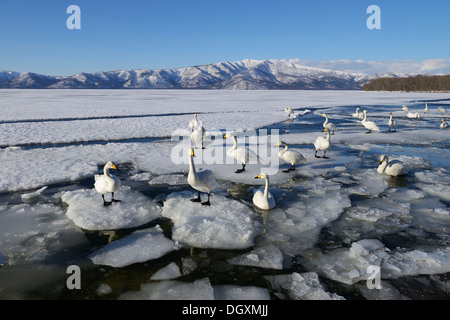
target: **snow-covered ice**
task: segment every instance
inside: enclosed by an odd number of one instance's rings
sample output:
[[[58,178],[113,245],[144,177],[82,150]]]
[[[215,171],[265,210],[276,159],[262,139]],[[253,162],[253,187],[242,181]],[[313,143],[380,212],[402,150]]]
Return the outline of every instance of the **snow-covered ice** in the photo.
[[[224,285],[213,286],[214,292],[214,296],[215,300],[270,300],[270,294],[268,289],[251,286],[246,286]]]
[[[181,276],[182,275],[180,271],[180,269],[175,262],[171,262],[171,263],[161,269],[160,269],[151,276],[150,280],[168,280],[177,278]]]
[[[111,230],[136,227],[147,223],[159,217],[161,210],[160,206],[146,196],[132,190],[128,187],[124,186],[115,193],[115,197],[123,202],[116,202],[109,206],[103,206],[103,201],[100,195],[95,189],[85,189],[73,191],[69,191],[63,194],[61,198],[68,206],[66,215],[70,219],[79,227],[88,230]]]
[[[142,284],[140,290],[127,292],[121,295],[118,299],[125,300],[214,300],[214,290],[208,278],[204,278],[191,282],[183,282],[175,280],[171,280],[147,283]]]
[[[289,299],[298,300],[345,300],[344,298],[336,294],[325,291],[320,283],[318,276],[315,272],[308,272],[300,274],[295,272],[291,274],[287,274],[271,276],[265,276],[265,277],[280,297],[281,298],[287,298],[282,295],[287,294]]]
[[[101,265],[107,265],[118,268],[130,265],[134,263],[139,263],[158,258],[178,248],[177,244],[164,236],[161,228],[158,226],[154,228],[139,230],[123,238],[114,241],[101,248],[89,255],[89,259],[91,259],[94,264]]]
[[[262,232],[262,224],[256,213],[248,207],[240,202],[219,195],[211,194],[211,206],[205,206],[189,201],[197,195],[188,191],[176,193],[169,195],[163,207],[162,215],[172,220],[174,224],[172,231],[172,238],[175,240],[193,247],[204,248],[239,249],[248,248],[254,244],[254,238]]]

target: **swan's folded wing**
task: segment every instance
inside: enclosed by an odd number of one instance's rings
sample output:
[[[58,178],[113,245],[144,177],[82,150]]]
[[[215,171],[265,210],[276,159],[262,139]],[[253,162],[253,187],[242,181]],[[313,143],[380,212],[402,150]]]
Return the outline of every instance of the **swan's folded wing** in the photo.
[[[201,181],[212,189],[216,187],[217,186],[217,182],[213,173],[211,170],[205,170],[197,172],[197,175]]]

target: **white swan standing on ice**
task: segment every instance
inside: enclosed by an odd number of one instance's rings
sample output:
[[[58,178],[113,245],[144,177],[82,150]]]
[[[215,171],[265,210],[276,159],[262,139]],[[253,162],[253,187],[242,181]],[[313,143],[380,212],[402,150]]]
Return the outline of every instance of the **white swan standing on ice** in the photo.
[[[198,125],[192,130],[191,135],[191,141],[193,144],[194,148],[197,148],[197,144],[201,144],[202,149],[205,149],[204,144],[204,138],[205,130],[203,126],[202,125]]]
[[[425,103],[425,105],[424,114],[428,114],[429,113],[429,109],[427,105],[427,103]]]
[[[322,114],[321,116],[325,117],[325,122],[323,123],[323,127],[326,128],[328,128],[331,132],[332,135],[334,135],[334,131],[336,130],[336,125],[334,123],[330,123],[328,122],[329,120],[326,114]]]
[[[292,118],[296,118],[297,116],[297,114],[293,111],[291,107],[286,107],[284,110],[286,113],[288,117]]]
[[[284,146],[284,149],[280,151],[279,152],[278,154],[281,159],[291,164],[290,168],[286,170],[283,170],[283,172],[288,172],[292,170],[295,171],[295,165],[298,164],[304,163],[308,163],[307,159],[300,153],[296,151],[288,150],[288,145],[284,142],[280,141],[274,146],[277,147]]]
[[[328,159],[328,157],[326,157],[326,151],[329,149],[331,145],[330,140],[330,135],[329,130],[330,129],[326,128],[322,131],[326,132],[326,138],[325,138],[322,136],[317,137],[316,141],[314,142],[315,150],[315,156],[316,158],[320,158],[317,154],[318,151],[324,151],[323,157],[322,158]]]
[[[398,160],[390,161],[387,155],[382,155],[380,159],[380,164],[377,169],[377,172],[381,174],[385,174],[391,176],[398,176],[406,174],[406,169],[403,164],[399,161]]]
[[[199,123],[197,119],[197,114],[194,114],[194,119],[190,120],[189,123],[188,127],[191,129],[191,132],[197,127]]]
[[[438,112],[439,110],[443,116],[447,111],[446,109],[441,106],[438,108]]]
[[[232,158],[236,159],[242,163],[242,169],[239,169],[234,172],[237,173],[241,173],[246,170],[245,169],[246,165],[248,164],[250,160],[255,160],[259,163],[259,157],[252,151],[247,148],[243,147],[237,147],[237,138],[235,135],[231,135],[235,144],[232,147],[227,150],[227,155]],[[230,136],[230,135],[225,134],[222,138],[226,138]]]
[[[416,118],[420,119],[420,116],[418,112],[412,113],[414,112],[409,112],[408,111],[407,116],[409,119]]]
[[[407,107],[404,105],[402,105],[402,110],[405,111],[406,114],[409,110],[408,107]]]
[[[444,129],[448,128],[448,123],[445,122],[443,118],[440,125],[440,129]]]
[[[390,132],[392,127],[394,130],[394,132],[396,132],[396,128],[398,123],[397,122],[396,120],[393,120],[393,116],[391,111],[390,113],[390,117],[388,122],[389,130]]]
[[[269,178],[267,174],[263,173],[254,178],[256,179],[261,179],[261,178],[265,179],[265,188],[263,189],[259,189],[254,192],[253,199],[253,203],[259,208],[264,210],[268,210],[274,208],[276,205],[275,199],[269,190]]]
[[[197,144],[201,143],[202,147],[202,149],[205,149],[203,144],[205,131],[206,131],[202,125],[201,121],[198,121],[197,116],[197,114],[194,114],[194,119],[190,120],[189,123],[188,127],[191,129],[191,133],[190,137],[191,141],[191,147],[193,143],[194,148],[197,148]]]
[[[194,154],[194,150],[190,149],[189,160],[189,164],[190,168],[187,179],[188,183],[196,190],[198,191],[198,197],[190,200],[193,202],[201,202],[200,192],[208,193],[208,200],[205,202],[203,202],[200,204],[210,206],[210,192],[215,189],[216,183],[215,176],[211,170],[204,170],[197,173],[193,160]]]
[[[104,167],[104,175],[94,175],[95,181],[94,186],[98,193],[100,193],[104,202],[104,206],[110,205],[114,202],[121,202],[121,200],[114,199],[114,193],[121,187],[121,182],[119,178],[114,175],[109,173],[109,170],[112,169],[119,170],[113,162],[109,161]],[[103,196],[107,193],[111,193],[112,195],[111,201],[107,202]]]
[[[377,126],[375,122],[367,120],[367,110],[364,110],[363,113],[364,113],[364,117],[362,121],[361,120],[361,124],[369,130],[369,131],[365,133],[372,133],[372,131],[380,131],[379,127]]]
[[[363,113],[359,112],[360,108],[358,107],[357,106],[355,113],[352,114],[352,116],[357,118],[361,120],[363,119]]]

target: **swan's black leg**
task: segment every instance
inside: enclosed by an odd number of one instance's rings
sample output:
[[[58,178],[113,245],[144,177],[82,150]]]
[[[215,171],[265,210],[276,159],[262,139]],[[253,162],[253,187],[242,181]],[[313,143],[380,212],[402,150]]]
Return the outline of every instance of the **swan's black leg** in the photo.
[[[282,171],[285,172],[286,172],[286,173],[291,171],[291,170],[295,171],[295,165],[292,165],[289,169],[285,170]]]
[[[104,194],[102,194],[102,198],[104,202],[103,204],[104,206],[108,206],[112,204],[112,200],[111,202],[107,202],[104,197]]]
[[[242,164],[242,169],[239,169],[234,172],[237,173],[241,173],[246,170],[245,169],[246,164]]]
[[[111,202],[121,202],[123,201],[119,200],[114,199],[114,192],[112,192],[112,198]]]
[[[315,157],[317,158],[321,158],[318,156],[317,155],[318,150],[315,151]]]
[[[200,191],[198,191],[198,197],[190,200],[190,201],[195,202],[201,202]]]
[[[329,157],[326,157],[326,151],[325,149],[324,154],[322,158],[327,159],[329,159]]]
[[[205,202],[200,203],[204,206],[210,206],[211,205],[210,202],[210,194],[208,191],[208,200]]]

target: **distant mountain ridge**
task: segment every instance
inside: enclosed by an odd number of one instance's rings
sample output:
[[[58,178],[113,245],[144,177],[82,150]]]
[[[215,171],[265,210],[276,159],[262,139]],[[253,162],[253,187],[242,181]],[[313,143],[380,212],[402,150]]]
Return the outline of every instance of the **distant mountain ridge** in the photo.
[[[241,90],[274,89],[286,89],[309,90],[325,89],[334,90],[361,90],[363,85],[369,81],[384,76],[396,77],[403,76],[394,74],[384,75],[352,73],[309,67],[282,60],[256,60],[247,59],[235,62],[224,62],[183,68],[154,70],[148,69],[133,69],[116,71],[89,73],[80,73],[70,76],[48,76],[29,72],[23,73],[7,71],[0,71],[0,88],[58,89],[218,89]]]

